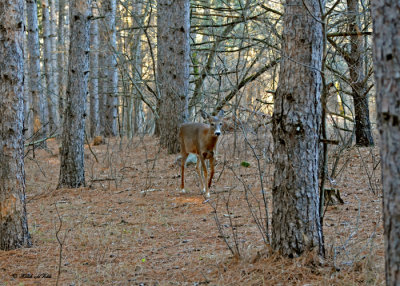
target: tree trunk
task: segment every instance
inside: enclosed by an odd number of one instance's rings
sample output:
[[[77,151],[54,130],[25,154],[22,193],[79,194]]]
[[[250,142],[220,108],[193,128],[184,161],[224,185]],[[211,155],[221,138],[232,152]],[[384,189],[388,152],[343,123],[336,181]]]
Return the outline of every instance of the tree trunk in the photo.
[[[399,166],[400,158],[400,66],[400,54],[399,35],[400,19],[399,15],[400,7],[400,2],[397,0],[384,0],[382,1],[372,1],[372,8],[373,28],[375,77],[377,94],[377,112],[379,132],[381,136],[380,144],[381,146],[381,163],[383,190],[383,219],[384,229],[385,251],[386,285],[399,285],[400,277],[400,194],[400,170]]]
[[[98,20],[92,20],[91,23],[91,42],[90,65],[90,99],[90,129],[89,133],[92,138],[98,134],[99,124],[99,105],[98,82],[99,82],[98,77],[98,60],[99,58],[98,53],[99,45],[99,41]]]
[[[57,57],[58,71],[57,75],[58,87],[58,99],[59,101],[58,103],[59,121],[61,127],[63,123],[64,108],[65,94],[65,68],[64,70],[65,64],[65,49],[66,51],[64,35],[65,11],[65,0],[59,0],[58,7],[59,5],[58,14],[57,40]]]
[[[23,98],[24,104],[24,140],[30,140],[33,135],[33,116],[32,99],[29,92],[29,87],[28,89],[30,77],[28,68],[29,64],[28,49],[27,50],[28,43],[28,39],[27,35],[24,39],[24,50],[23,52],[25,56],[24,59],[24,86],[25,84],[24,93],[24,100]],[[27,17],[24,17],[24,25],[27,30],[28,28],[27,21]],[[24,1],[24,11],[28,10],[27,9],[27,1]]]
[[[160,142],[161,146],[166,147],[169,153],[176,153],[179,151],[178,130],[180,124],[187,120],[188,115],[188,94],[189,78],[190,48],[189,39],[190,21],[189,17],[190,11],[189,0],[178,0],[174,1],[164,0],[159,0],[157,4],[157,65],[158,85],[161,99],[158,103],[159,116],[158,121],[158,126],[160,134]]]
[[[99,99],[99,133],[104,135],[105,129],[106,119],[105,121],[106,106],[108,93],[107,93],[109,81],[108,80],[107,56],[106,54],[107,46],[106,44],[107,38],[104,32],[104,25],[101,25],[102,31],[101,30],[100,35],[99,59],[99,67],[98,71],[99,77],[98,87]]]
[[[133,74],[133,79],[136,83],[136,85],[133,89],[133,96],[130,100],[129,106],[133,106],[134,110],[133,127],[133,134],[136,134],[144,130],[144,115],[141,97],[140,94],[141,90],[137,90],[137,87],[141,89],[142,85],[140,84],[142,76],[142,51],[141,38],[143,31],[141,27],[143,18],[142,13],[142,1],[133,0],[133,15],[137,20],[133,20],[134,26],[137,28],[134,33],[134,38],[131,51],[133,60],[132,64]],[[133,121],[129,118],[130,122]]]
[[[53,94],[56,101],[56,106],[54,107],[57,118],[57,125],[59,125],[59,121],[58,106],[59,106],[58,99],[58,89],[59,91],[57,79],[58,77],[57,54],[57,44],[56,39],[57,41],[56,27],[57,29],[56,20],[56,0],[49,0],[50,6],[50,23],[51,57],[51,65],[52,69],[53,85],[52,90],[53,88]]]
[[[85,185],[84,160],[84,139],[86,108],[86,96],[88,91],[89,69],[89,53],[90,31],[91,5],[91,0],[70,0],[70,27],[71,35],[69,53],[68,80],[66,96],[66,102],[63,131],[61,137],[62,145],[60,153],[61,161],[58,188],[65,187],[75,188]]]
[[[8,0],[1,3],[0,8],[0,55],[0,158],[0,250],[9,250],[31,245],[28,229],[26,209],[25,194],[24,149],[23,127],[24,115],[23,95],[24,91],[24,58],[23,54],[24,38],[24,2],[21,0]]]
[[[106,93],[107,93],[105,110],[104,133],[105,137],[111,137],[116,136],[118,132],[117,120],[118,112],[117,114],[118,96],[118,74],[116,56],[116,28],[115,24],[116,8],[116,0],[109,0],[101,2],[104,19],[107,47],[106,56],[106,66],[108,75],[107,80],[108,81]]]
[[[30,96],[32,100],[32,105],[34,125],[34,130],[35,135],[32,139],[34,140],[46,137],[47,123],[45,100],[43,93],[43,89],[41,89],[40,55],[38,27],[37,4],[37,0],[28,0],[26,3],[27,19],[28,41],[27,41],[29,80],[28,87]]]
[[[355,118],[355,127],[356,145],[366,147],[374,145],[370,120],[369,115],[369,104],[367,95],[362,93],[364,93],[365,89],[364,87],[355,92],[356,86],[353,90],[353,99]]]
[[[56,106],[58,106],[57,101],[54,90],[54,80],[52,66],[52,41],[50,31],[50,22],[49,5],[48,0],[42,0],[42,15],[43,37],[43,52],[44,64],[43,62],[45,72],[44,74],[46,86],[45,94],[46,94],[48,109],[49,130],[50,134],[55,132],[57,128],[57,119]]]
[[[368,82],[365,79],[366,76],[364,72],[364,60],[362,52],[363,50],[363,37],[360,32],[359,8],[358,1],[360,0],[347,0],[348,14],[348,32],[351,34],[350,39],[350,49],[349,58],[346,58],[349,69],[355,117],[355,125],[356,145],[363,146],[371,146],[374,144],[372,135],[371,126],[369,115],[369,106],[367,94],[366,92],[367,88],[366,86]]]
[[[320,92],[322,83],[320,71],[322,62],[322,25],[314,17],[320,19],[321,14],[318,0],[304,1],[310,11],[305,8],[302,0],[288,0],[285,6],[285,10],[283,26],[283,53],[278,88],[275,96],[273,121],[274,155],[275,168],[273,190],[272,239],[272,248],[286,256],[295,257],[316,247],[323,255],[323,246],[322,231],[319,214],[318,173],[319,132],[321,120],[321,96]],[[323,6],[324,1],[320,1]]]

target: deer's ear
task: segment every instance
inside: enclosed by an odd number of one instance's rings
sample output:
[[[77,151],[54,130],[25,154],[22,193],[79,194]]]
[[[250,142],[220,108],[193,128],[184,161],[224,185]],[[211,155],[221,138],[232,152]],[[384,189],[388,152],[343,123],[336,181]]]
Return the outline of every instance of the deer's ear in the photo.
[[[222,118],[224,115],[224,110],[221,109],[218,114],[217,116],[220,118]]]
[[[203,118],[204,119],[208,119],[210,117],[208,113],[202,110],[200,110],[201,114],[201,115]]]

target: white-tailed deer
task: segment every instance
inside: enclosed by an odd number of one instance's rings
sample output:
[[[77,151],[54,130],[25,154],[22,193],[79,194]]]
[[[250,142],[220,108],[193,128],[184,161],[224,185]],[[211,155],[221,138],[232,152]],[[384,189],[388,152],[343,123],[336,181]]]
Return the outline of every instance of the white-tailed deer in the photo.
[[[201,110],[201,114],[204,119],[207,120],[209,124],[199,123],[186,123],[181,125],[179,132],[179,136],[181,147],[181,154],[182,158],[181,167],[181,191],[185,193],[184,184],[184,172],[186,160],[190,152],[191,153],[196,154],[198,159],[196,167],[200,180],[202,192],[205,192],[206,197],[210,197],[209,189],[211,186],[212,180],[214,173],[214,165],[215,161],[214,154],[218,139],[221,133],[222,119],[224,112],[222,109],[217,116],[212,116]],[[205,162],[207,158],[210,163],[210,177],[207,185],[207,180],[208,176],[207,169]],[[201,173],[199,166],[200,161],[203,169],[204,177]]]

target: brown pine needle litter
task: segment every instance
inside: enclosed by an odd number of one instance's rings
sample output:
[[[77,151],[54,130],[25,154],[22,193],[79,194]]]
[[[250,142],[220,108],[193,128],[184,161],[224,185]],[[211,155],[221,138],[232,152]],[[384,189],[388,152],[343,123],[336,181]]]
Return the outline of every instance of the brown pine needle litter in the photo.
[[[241,141],[233,149],[233,135],[224,134],[218,149],[216,171],[209,202],[202,196],[194,164],[187,167],[186,181],[187,193],[179,193],[180,165],[175,163],[176,157],[159,148],[155,137],[136,138],[129,140],[106,139],[103,144],[90,146],[98,159],[97,163],[87,146],[85,156],[86,188],[56,190],[59,169],[58,144],[55,139],[48,140],[48,150],[35,150],[35,159],[29,153],[26,158],[26,184],[28,223],[34,247],[0,253],[0,285],[55,285],[57,280],[59,285],[384,285],[384,261],[379,170],[376,166],[377,149],[362,150],[351,148],[341,153],[340,172],[334,187],[340,190],[344,204],[328,206],[324,219],[326,258],[322,259],[314,251],[292,259],[284,258],[270,250],[253,219],[250,209],[263,221],[261,184],[256,161],[247,145]],[[272,163],[266,159],[263,163],[264,179],[263,185],[270,212],[271,190],[273,170]],[[260,145],[267,139],[249,138]],[[246,168],[239,165],[243,160],[250,163]],[[227,244],[233,249],[234,254],[228,249]],[[220,221],[217,228],[215,217]]]

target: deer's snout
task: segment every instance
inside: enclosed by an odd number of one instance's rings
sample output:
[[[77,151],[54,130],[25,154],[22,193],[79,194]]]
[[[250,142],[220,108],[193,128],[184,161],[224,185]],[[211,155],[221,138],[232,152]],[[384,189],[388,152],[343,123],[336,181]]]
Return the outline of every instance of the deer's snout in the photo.
[[[218,136],[222,133],[218,130],[217,130],[213,133],[217,136]]]

